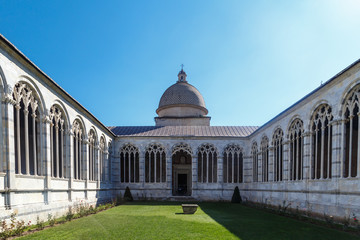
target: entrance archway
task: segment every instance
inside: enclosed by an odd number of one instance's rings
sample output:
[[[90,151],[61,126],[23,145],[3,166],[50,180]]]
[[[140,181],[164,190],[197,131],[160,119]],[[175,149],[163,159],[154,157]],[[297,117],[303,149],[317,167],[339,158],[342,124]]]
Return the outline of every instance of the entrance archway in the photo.
[[[172,155],[172,196],[191,196],[192,188],[192,161],[191,150],[187,149],[179,148],[175,148]]]

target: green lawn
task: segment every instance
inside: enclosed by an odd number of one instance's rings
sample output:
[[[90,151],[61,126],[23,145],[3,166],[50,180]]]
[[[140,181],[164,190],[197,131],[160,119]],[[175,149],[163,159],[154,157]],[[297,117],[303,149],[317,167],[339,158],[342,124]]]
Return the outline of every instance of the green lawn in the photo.
[[[315,240],[324,239],[344,239],[349,240],[358,238],[343,232],[317,226],[243,206],[235,204],[225,203],[200,203],[200,209],[193,215],[187,215],[181,214],[182,210],[180,204],[164,202],[132,203],[116,207],[100,213],[79,219],[23,237],[23,239],[143,239],[241,239],[245,240],[252,239],[317,239]]]

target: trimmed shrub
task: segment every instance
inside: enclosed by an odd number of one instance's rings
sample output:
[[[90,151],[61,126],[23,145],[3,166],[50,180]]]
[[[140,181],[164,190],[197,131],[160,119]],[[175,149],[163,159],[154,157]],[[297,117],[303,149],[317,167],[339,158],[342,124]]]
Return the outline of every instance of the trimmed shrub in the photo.
[[[124,200],[127,201],[133,201],[133,198],[131,193],[129,187],[126,187],[126,189],[124,195]]]
[[[240,192],[238,186],[236,186],[234,190],[233,197],[232,195],[231,203],[241,203],[242,201],[240,194]]]

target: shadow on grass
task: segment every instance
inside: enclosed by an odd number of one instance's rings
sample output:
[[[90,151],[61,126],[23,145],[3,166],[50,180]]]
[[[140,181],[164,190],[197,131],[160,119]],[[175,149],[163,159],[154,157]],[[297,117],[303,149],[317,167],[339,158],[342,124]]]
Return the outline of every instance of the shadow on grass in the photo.
[[[350,234],[332,229],[314,225],[307,223],[284,217],[254,209],[239,204],[223,203],[199,203],[202,210],[209,216],[239,238],[243,240],[258,239],[313,239],[315,240],[324,239],[328,240],[333,239],[360,239],[360,238]]]

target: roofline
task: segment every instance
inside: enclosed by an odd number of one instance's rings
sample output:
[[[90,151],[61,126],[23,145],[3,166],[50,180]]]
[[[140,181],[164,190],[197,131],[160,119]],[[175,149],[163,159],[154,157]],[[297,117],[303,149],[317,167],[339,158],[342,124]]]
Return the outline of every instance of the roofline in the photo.
[[[183,103],[179,103],[175,104],[171,104],[163,106],[160,107],[160,106],[157,108],[156,113],[159,114],[159,112],[165,109],[176,107],[191,107],[201,110],[205,112],[205,115],[209,114],[208,113],[208,111],[206,107],[201,106],[193,104]]]
[[[29,64],[44,77],[53,84],[64,94],[72,101],[88,114],[89,114],[91,118],[92,118],[100,124],[103,128],[104,129],[114,137],[116,137],[116,135],[110,130],[100,121],[88,110],[83,106],[69,94],[62,88],[52,79],[37,66],[18,49],[7,39],[1,33],[0,35],[0,40],[2,41],[24,60]]]
[[[360,59],[359,59],[354,62],[342,70],[334,76],[332,77],[323,84],[316,88],[312,91],[281,112],[270,120],[261,126],[249,135],[249,137],[251,137],[258,132],[264,128],[268,125],[269,125],[282,115],[303,101],[322,89],[323,88],[331,83],[336,79],[353,67],[358,64],[360,63]]]

